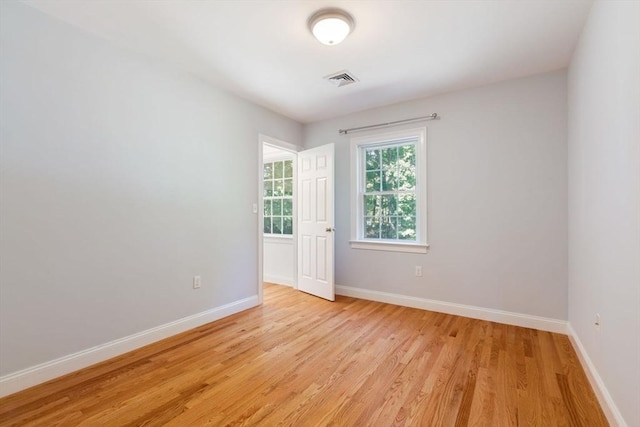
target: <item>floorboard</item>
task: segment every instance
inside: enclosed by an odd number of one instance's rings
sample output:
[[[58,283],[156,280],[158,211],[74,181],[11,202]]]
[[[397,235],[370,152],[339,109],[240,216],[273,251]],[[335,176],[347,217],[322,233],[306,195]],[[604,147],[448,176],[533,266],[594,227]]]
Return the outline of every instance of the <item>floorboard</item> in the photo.
[[[608,424],[567,337],[563,335],[340,296],[332,303],[283,286],[265,284],[264,304],[38,386],[0,399],[0,426],[220,426],[224,425],[305,426],[607,426]]]

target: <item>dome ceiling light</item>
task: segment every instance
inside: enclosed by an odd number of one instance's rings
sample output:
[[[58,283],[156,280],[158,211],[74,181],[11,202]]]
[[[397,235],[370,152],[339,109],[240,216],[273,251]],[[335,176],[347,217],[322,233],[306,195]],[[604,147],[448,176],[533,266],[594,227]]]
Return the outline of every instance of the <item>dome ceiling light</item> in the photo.
[[[324,9],[317,12],[310,17],[308,22],[309,28],[318,41],[326,45],[334,45],[343,41],[354,28],[354,19],[346,12],[339,9]]]

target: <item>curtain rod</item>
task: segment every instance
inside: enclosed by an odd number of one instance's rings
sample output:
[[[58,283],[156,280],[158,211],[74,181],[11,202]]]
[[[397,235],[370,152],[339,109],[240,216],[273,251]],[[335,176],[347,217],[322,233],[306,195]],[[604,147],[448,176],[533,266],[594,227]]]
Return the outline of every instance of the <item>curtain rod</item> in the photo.
[[[339,129],[339,134],[346,134],[350,132],[360,131],[362,130],[383,127],[390,126],[403,123],[407,123],[415,121],[424,120],[437,120],[441,117],[436,113],[432,113],[431,115],[402,120],[394,121],[390,122],[364,126],[346,129]]]

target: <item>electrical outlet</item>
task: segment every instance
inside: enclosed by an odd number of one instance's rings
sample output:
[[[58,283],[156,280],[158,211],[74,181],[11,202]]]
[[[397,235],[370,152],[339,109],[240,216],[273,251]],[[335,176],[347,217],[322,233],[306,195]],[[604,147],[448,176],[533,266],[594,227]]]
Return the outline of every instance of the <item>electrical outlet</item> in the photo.
[[[415,266],[415,276],[418,277],[422,277],[422,266]]]
[[[194,276],[193,281],[193,289],[197,289],[201,287],[201,276]]]
[[[601,317],[599,313],[596,313],[595,317],[595,321],[594,325],[596,329],[597,330],[599,331],[600,330],[601,322]]]

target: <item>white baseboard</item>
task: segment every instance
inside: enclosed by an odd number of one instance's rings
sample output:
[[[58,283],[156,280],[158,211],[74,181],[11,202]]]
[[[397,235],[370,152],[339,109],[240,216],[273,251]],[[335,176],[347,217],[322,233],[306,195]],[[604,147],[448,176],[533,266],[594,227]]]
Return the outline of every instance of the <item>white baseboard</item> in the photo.
[[[8,395],[55,378],[89,366],[185,331],[259,305],[258,295],[250,297],[202,312],[122,338],[44,363],[13,373],[0,377],[0,397]]]
[[[381,302],[444,313],[501,323],[524,327],[558,333],[567,334],[567,321],[505,311],[421,298],[344,286],[336,285],[336,293],[340,295]]]
[[[624,427],[628,426],[608,391],[602,379],[597,371],[588,354],[581,342],[577,334],[570,323],[568,323],[568,334],[571,342],[586,373],[590,383],[603,410],[608,421],[611,426]]]
[[[263,281],[271,283],[279,284],[293,287],[294,285],[294,281],[292,277],[283,276],[279,275],[274,275],[266,273],[264,273],[263,277]]]

